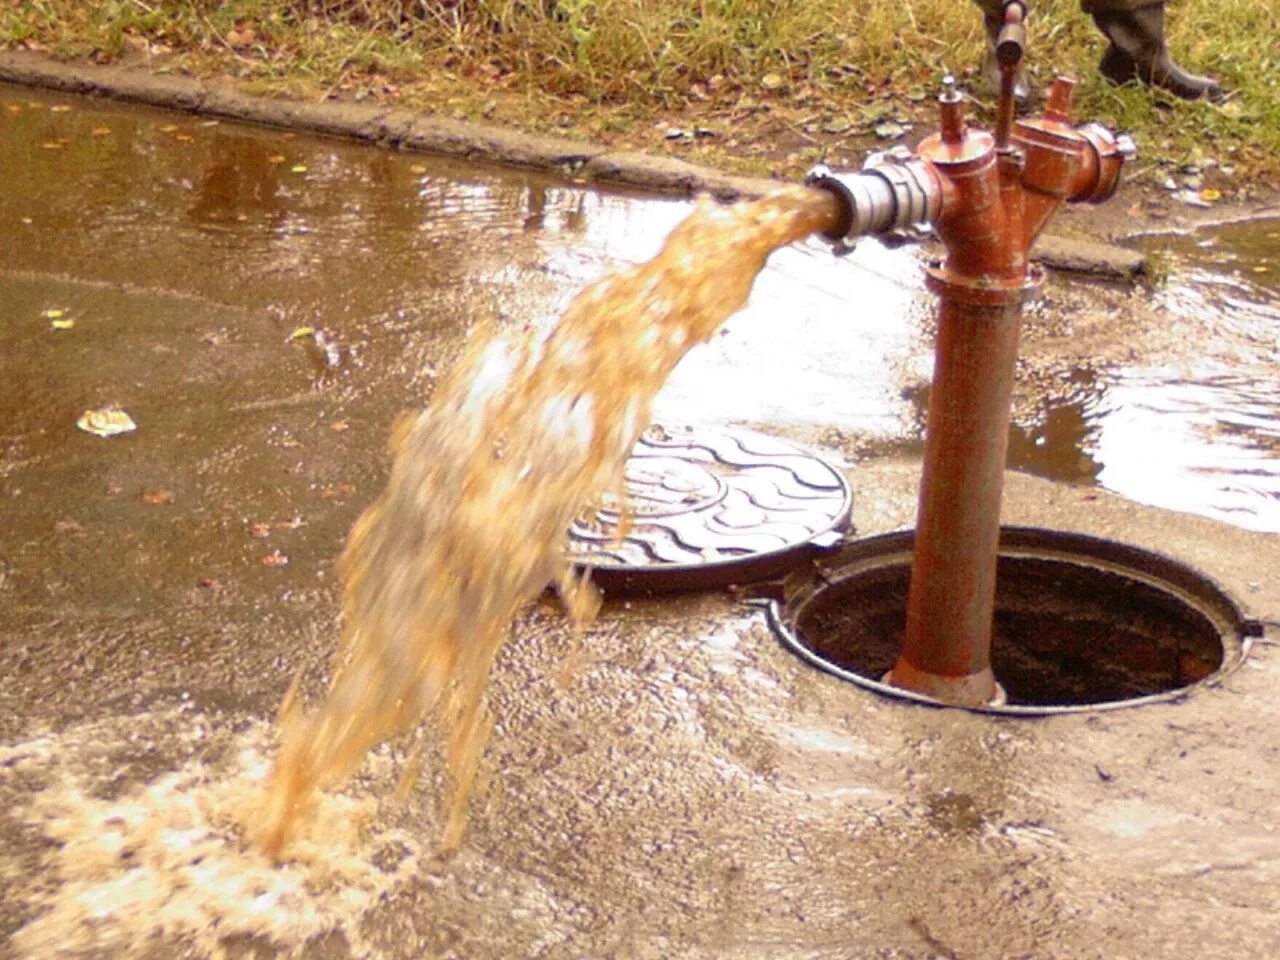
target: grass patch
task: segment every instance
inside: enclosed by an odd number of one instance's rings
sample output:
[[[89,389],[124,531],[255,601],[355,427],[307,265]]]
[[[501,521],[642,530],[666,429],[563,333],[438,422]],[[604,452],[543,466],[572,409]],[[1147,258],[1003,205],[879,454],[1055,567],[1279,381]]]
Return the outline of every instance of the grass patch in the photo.
[[[944,68],[972,89],[983,40],[978,10],[963,0],[481,0],[70,0],[0,0],[0,44],[44,49],[58,56],[109,60],[142,56],[158,68],[237,76],[255,88],[299,97],[372,96],[468,117],[484,117],[530,129],[567,131],[646,149],[664,150],[756,173],[763,165],[782,174],[818,155],[838,160],[861,151],[877,125],[889,120],[923,129],[934,125],[929,99]],[[1153,177],[1176,165],[1209,161],[1269,180],[1280,174],[1280,18],[1274,4],[1245,0],[1182,0],[1169,9],[1170,46],[1180,63],[1215,75],[1235,93],[1225,105],[1166,101],[1142,88],[1111,88],[1093,70],[1105,43],[1074,0],[1037,2],[1031,25],[1029,68],[1039,88],[1060,71],[1080,78],[1076,113],[1133,131],[1144,154],[1140,169]],[[697,139],[670,135],[672,129],[701,129]]]

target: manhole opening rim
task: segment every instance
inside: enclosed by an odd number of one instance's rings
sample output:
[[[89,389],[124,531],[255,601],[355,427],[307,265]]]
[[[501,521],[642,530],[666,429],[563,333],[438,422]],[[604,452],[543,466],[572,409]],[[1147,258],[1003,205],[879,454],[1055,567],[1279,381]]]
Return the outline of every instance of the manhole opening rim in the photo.
[[[1124,699],[1085,704],[1014,704],[961,707],[871,679],[821,657],[802,640],[795,623],[815,596],[876,568],[886,568],[898,556],[909,566],[915,530],[900,530],[850,541],[821,558],[801,585],[787,589],[785,600],[769,599],[765,606],[770,627],[788,650],[819,670],[878,694],[930,707],[958,709],[1000,716],[1036,717],[1112,711],[1183,700],[1203,689],[1215,687],[1246,661],[1254,638],[1261,633],[1261,623],[1248,617],[1234,598],[1211,577],[1172,557],[1131,544],[1075,532],[1024,526],[1001,526],[1000,558],[1042,559],[1084,565],[1129,578],[1160,591],[1200,614],[1218,631],[1223,661],[1213,672],[1195,682],[1166,691]]]

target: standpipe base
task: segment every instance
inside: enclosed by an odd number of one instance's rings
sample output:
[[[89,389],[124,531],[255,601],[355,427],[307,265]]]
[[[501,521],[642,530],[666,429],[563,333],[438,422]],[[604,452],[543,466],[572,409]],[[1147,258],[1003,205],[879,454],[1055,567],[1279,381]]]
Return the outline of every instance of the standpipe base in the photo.
[[[900,657],[895,665],[884,677],[882,682],[916,693],[931,697],[947,704],[964,707],[1001,706],[1007,702],[1005,691],[997,682],[989,666],[975,673],[957,676],[940,674],[921,670]]]

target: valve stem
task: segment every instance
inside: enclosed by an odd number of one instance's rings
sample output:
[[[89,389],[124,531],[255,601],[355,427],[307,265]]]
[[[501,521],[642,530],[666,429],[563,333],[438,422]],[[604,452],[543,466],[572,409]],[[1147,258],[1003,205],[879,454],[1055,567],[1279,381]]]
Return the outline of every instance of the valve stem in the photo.
[[[949,144],[958,144],[963,141],[965,126],[962,99],[953,76],[947,73],[942,79],[942,92],[939,97],[940,111],[940,132],[942,141]]]

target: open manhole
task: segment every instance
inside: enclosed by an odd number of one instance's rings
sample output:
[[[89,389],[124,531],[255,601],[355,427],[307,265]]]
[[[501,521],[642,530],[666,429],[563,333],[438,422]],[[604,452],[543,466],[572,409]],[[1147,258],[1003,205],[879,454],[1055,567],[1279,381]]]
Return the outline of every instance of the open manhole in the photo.
[[[624,469],[631,523],[624,527],[617,503],[606,503],[590,517],[575,521],[569,532],[567,551],[574,564],[590,569],[593,580],[607,592],[662,592],[713,588],[780,577],[839,541],[848,524],[853,499],[847,481],[835,466],[790,442],[743,430],[722,431],[671,425],[650,426],[637,443]]]
[[[1177,697],[1193,687],[1207,684],[1239,665],[1262,625],[1246,619],[1234,601],[1208,577],[1170,558],[1121,543],[1059,531],[1007,526],[1002,529],[991,654],[993,671],[1009,697],[1006,705],[973,708],[993,713],[1036,714],[1126,706]],[[819,668],[882,693],[928,703],[938,702],[880,682],[900,653],[904,629],[913,533],[908,531],[855,541],[823,557],[810,577],[795,576],[785,585],[783,601],[771,605],[771,620],[776,631],[792,650]]]

